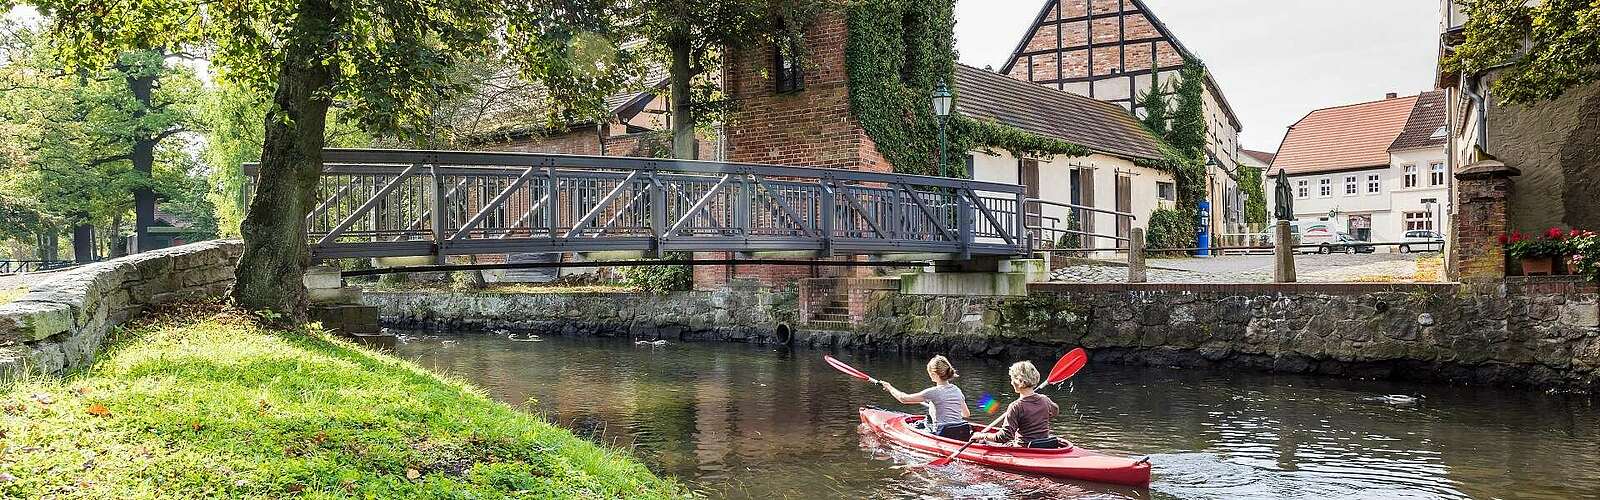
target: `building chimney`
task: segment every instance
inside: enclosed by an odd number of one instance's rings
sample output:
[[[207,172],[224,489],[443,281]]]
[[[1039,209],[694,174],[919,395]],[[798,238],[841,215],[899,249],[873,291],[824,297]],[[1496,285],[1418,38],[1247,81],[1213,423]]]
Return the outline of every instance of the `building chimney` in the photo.
[[[1394,92],[1391,92],[1386,94],[1385,98],[1388,99],[1394,99],[1398,97],[1398,94]]]

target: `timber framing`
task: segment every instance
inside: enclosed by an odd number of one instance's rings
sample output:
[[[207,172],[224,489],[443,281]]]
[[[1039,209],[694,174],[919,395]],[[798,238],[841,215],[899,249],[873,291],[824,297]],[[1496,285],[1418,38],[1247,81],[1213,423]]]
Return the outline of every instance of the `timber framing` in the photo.
[[[1066,90],[1068,85],[1087,83],[1086,96],[1124,105],[1131,111],[1137,111],[1136,98],[1142,90],[1135,83],[1138,76],[1175,72],[1182,69],[1185,59],[1197,57],[1172,34],[1170,29],[1140,0],[1051,0],[1044,5],[1000,69],[998,73]],[[1242,128],[1237,116],[1212,77],[1208,73],[1206,87],[1236,131]],[[1127,79],[1126,97],[1097,95],[1097,83],[1112,78]],[[1054,47],[1029,47],[1040,34],[1054,31]],[[1117,32],[1113,37],[1096,36],[1099,29],[1106,29],[1108,24]],[[1115,65],[1095,60],[1103,56],[1114,51]],[[1076,63],[1069,65],[1066,61],[1084,61],[1080,72]],[[1077,27],[1081,27],[1081,41],[1076,41]],[[1047,70],[1041,73],[1038,65],[1042,62]],[[1107,4],[1115,4],[1115,10],[1108,9]],[[1162,60],[1164,54],[1177,55]],[[1115,25],[1105,21],[1116,19]]]

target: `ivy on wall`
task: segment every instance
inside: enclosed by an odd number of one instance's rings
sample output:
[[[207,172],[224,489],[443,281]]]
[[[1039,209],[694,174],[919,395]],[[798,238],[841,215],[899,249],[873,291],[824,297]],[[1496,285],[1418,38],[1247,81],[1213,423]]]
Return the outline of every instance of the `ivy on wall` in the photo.
[[[1176,108],[1169,111],[1168,92],[1160,85],[1154,84],[1151,90],[1142,94],[1142,104],[1148,115],[1141,120],[1150,131],[1163,139],[1162,159],[1154,161],[1135,161],[1138,165],[1165,171],[1173,175],[1176,187],[1177,207],[1183,213],[1196,213],[1199,201],[1206,197],[1206,161],[1207,125],[1204,111],[1205,67],[1199,60],[1189,59],[1181,70],[1176,88],[1171,92],[1177,103]]]
[[[1265,224],[1268,219],[1267,214],[1266,199],[1264,191],[1264,177],[1263,170],[1252,167],[1241,167],[1238,182],[1245,197],[1245,207],[1244,218],[1246,223],[1253,224]]]
[[[851,112],[874,142],[877,150],[901,173],[935,175],[939,172],[938,120],[931,108],[931,97],[939,82],[946,82],[953,94],[959,91],[952,85],[955,65],[953,0],[852,0],[847,7],[848,38],[845,53]],[[946,123],[948,174],[955,177],[967,177],[961,155],[974,149],[991,148],[1008,151],[1015,156],[1047,157],[1059,154],[1077,156],[1089,154],[1087,147],[1028,132],[1004,124],[952,115]]]

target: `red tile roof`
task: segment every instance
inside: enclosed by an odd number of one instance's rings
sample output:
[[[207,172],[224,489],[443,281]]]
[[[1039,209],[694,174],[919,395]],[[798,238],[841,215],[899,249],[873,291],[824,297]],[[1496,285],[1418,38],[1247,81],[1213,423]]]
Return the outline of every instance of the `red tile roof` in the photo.
[[[1415,95],[1377,101],[1327,108],[1312,111],[1289,129],[1271,165],[1274,170],[1285,169],[1290,175],[1305,173],[1335,171],[1389,165],[1389,147],[1405,127],[1413,108],[1418,99]]]
[[[1245,149],[1241,149],[1241,152],[1267,165],[1271,165],[1276,155],[1275,153],[1251,150]]]

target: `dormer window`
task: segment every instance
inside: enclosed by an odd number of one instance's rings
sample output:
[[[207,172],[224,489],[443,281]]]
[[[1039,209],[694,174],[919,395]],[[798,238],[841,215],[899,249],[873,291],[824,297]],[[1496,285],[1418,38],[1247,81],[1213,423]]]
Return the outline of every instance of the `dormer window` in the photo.
[[[804,73],[801,59],[802,45],[799,39],[780,39],[775,46],[774,55],[774,72],[776,84],[776,93],[788,93],[797,92],[804,89]]]

